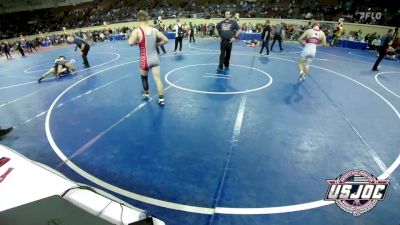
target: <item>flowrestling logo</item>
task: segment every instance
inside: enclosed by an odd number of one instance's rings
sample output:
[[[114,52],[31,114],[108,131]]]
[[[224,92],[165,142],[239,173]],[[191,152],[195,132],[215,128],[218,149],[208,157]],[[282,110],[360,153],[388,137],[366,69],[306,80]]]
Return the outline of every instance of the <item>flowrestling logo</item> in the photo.
[[[358,216],[372,209],[380,201],[384,200],[389,186],[389,180],[379,180],[373,175],[368,172],[361,170],[352,170],[347,172],[332,180],[327,180],[329,186],[325,198],[326,201],[334,201],[343,211],[350,213],[354,216]]]

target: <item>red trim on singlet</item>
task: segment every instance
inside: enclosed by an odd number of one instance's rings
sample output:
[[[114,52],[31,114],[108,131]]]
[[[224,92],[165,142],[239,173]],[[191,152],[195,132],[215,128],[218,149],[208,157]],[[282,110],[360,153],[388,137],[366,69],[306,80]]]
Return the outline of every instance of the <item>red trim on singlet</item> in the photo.
[[[308,43],[316,44],[318,45],[321,41],[319,37],[314,37],[316,36],[307,38],[305,42]],[[320,29],[314,29],[313,27],[313,31],[318,32],[320,32]]]
[[[320,43],[320,39],[316,37],[311,37],[306,39],[306,43],[320,44],[318,43]]]
[[[142,39],[139,44],[140,52],[140,68],[144,70],[148,70],[147,55],[145,35],[144,31],[139,27],[140,30],[142,34]]]

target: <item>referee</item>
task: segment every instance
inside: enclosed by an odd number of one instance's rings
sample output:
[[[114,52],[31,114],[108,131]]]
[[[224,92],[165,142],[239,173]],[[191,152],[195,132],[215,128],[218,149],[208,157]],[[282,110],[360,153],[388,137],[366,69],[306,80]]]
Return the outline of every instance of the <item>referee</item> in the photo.
[[[220,57],[219,65],[217,69],[217,71],[222,71],[224,65],[226,70],[229,70],[229,64],[232,47],[232,43],[235,39],[240,33],[240,28],[238,24],[235,20],[231,19],[231,15],[229,11],[225,11],[225,19],[217,24],[216,29],[217,33],[220,35],[221,39],[220,50],[221,50]]]
[[[271,52],[275,43],[277,39],[278,40],[280,51],[283,51],[282,44],[283,29],[283,25],[281,23],[277,23],[275,27],[275,33],[273,41],[271,46],[270,48]]]
[[[382,37],[381,40],[381,46],[378,47],[379,56],[376,61],[372,69],[372,71],[379,71],[378,68],[379,65],[382,60],[386,55],[387,53],[387,49],[392,45],[393,41],[393,29],[389,29],[387,34]]]
[[[89,68],[90,66],[87,57],[88,53],[90,49],[90,46],[86,41],[79,37],[69,36],[68,35],[67,41],[76,44],[75,52],[76,51],[78,47],[79,48],[81,52],[81,55],[83,60],[84,68]]]

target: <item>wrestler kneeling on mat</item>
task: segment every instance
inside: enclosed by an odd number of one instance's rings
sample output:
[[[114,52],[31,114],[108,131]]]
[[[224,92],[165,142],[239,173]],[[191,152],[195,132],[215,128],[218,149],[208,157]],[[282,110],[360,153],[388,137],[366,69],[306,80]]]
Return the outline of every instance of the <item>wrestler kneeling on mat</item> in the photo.
[[[74,65],[75,61],[76,60],[70,59],[72,60],[68,60],[63,56],[61,56],[55,60],[55,65],[39,78],[38,81],[39,83],[46,77],[52,74],[53,74],[58,78],[59,78],[64,74],[70,73],[74,74],[76,70]]]

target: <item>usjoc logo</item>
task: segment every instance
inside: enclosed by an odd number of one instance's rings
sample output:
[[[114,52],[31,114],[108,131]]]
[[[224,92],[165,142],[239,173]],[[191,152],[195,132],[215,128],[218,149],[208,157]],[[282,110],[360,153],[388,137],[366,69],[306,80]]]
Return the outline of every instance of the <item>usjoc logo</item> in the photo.
[[[390,183],[388,179],[378,180],[374,175],[362,170],[352,170],[345,173],[333,180],[327,180],[329,186],[325,198],[326,201],[334,201],[343,210],[356,216],[358,216],[372,209],[380,201],[384,199]]]

